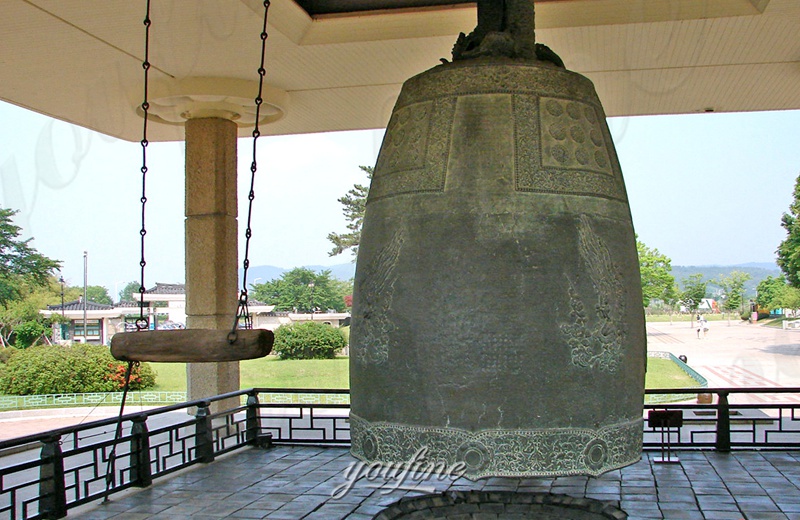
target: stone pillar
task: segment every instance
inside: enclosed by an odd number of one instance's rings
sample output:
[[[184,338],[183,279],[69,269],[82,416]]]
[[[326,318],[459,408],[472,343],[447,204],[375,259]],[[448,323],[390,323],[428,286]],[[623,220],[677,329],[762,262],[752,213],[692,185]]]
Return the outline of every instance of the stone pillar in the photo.
[[[185,124],[186,148],[185,252],[187,328],[226,329],[231,328],[237,307],[238,271],[237,178],[237,125],[229,120],[215,117],[188,119]],[[187,365],[188,399],[192,400],[238,390],[240,385],[238,361],[221,363],[191,363]],[[238,398],[214,404],[212,414],[218,408],[238,406]]]

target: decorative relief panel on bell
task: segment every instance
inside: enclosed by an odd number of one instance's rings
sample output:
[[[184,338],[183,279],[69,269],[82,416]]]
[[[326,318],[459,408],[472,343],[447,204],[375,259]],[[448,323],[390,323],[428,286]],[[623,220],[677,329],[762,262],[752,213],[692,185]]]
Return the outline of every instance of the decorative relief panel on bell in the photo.
[[[622,346],[626,344],[627,336],[624,326],[624,319],[627,301],[618,267],[614,263],[607,247],[592,228],[587,216],[580,216],[577,224],[581,261],[597,296],[593,306],[594,313],[587,312],[586,306],[576,290],[573,281],[566,277],[570,302],[570,322],[561,323],[560,328],[571,350],[571,361],[573,365],[582,368],[611,372],[615,372],[620,364],[622,353]]]
[[[391,320],[394,286],[397,279],[396,267],[404,240],[404,232],[401,227],[364,268],[368,274],[359,280],[358,290],[365,296],[360,303],[358,314],[352,317],[359,322],[357,328],[360,335],[352,352],[355,361],[363,365],[375,365],[385,363],[388,359],[390,336],[395,327]]]
[[[516,167],[516,187],[518,191],[543,192],[594,196],[623,201],[627,201],[620,174],[611,158],[603,127],[602,113],[591,103],[550,97],[539,97],[527,95],[518,95],[514,97],[517,148]]]
[[[378,167],[382,173],[387,175],[401,171],[420,169],[424,167],[424,161],[431,118],[432,102],[426,102],[413,105],[399,110],[393,114],[389,126],[393,130],[387,133],[383,143]]]
[[[371,423],[351,412],[350,417],[352,445],[351,453],[364,461],[394,463],[413,460],[423,451],[427,462],[446,467],[453,467],[458,464],[465,468],[464,476],[473,479],[496,476],[598,475],[640,460],[643,420],[639,418],[603,427],[593,428],[492,429],[473,432],[457,428],[415,426],[390,423]]]
[[[573,100],[542,97],[540,103],[542,162],[542,166],[549,167],[586,170],[609,175],[614,175],[611,165],[602,131],[595,108],[588,104]]]
[[[375,170],[370,192],[369,202],[406,193],[441,192],[444,188],[449,141],[445,138],[450,135],[446,130],[452,122],[456,98],[442,98],[437,100],[412,104],[396,110],[390,120]]]

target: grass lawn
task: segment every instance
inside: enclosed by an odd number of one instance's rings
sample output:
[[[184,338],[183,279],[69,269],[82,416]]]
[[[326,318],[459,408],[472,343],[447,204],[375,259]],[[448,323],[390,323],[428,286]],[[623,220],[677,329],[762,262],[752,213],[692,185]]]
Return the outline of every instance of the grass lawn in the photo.
[[[664,389],[675,388],[698,387],[699,383],[680,368],[676,363],[669,359],[657,358],[648,357],[648,368],[646,376],[645,387],[649,389],[654,388]]]
[[[249,360],[240,362],[241,388],[264,387],[291,388],[317,388],[340,389],[349,387],[349,375],[348,358],[342,357],[331,360],[280,360],[273,355],[265,358]],[[186,391],[186,369],[184,363],[150,363],[157,374],[157,384],[153,391]]]
[[[786,321],[792,322],[797,320],[799,318],[789,317],[779,317],[775,318],[770,318],[758,320],[758,324],[764,326],[776,328],[780,329],[783,328],[783,322]]]
[[[645,315],[646,322],[689,322],[696,317],[697,313],[691,314],[676,314],[671,315],[665,314],[655,315]],[[737,313],[714,314],[699,312],[707,321],[721,321],[730,319],[732,321],[741,321],[741,316]]]
[[[345,389],[349,387],[349,358],[341,357],[331,360],[280,360],[272,355],[262,359],[241,362],[241,388],[262,387],[340,389]]]
[[[295,388],[323,388],[340,389],[349,387],[349,375],[348,358],[342,357],[332,360],[278,360],[274,355],[265,358],[241,362],[241,388],[262,387]],[[670,388],[693,387],[699,384],[685,373],[672,360],[657,358],[648,358],[648,371],[646,377],[646,388]],[[176,363],[151,363],[158,375],[156,391],[186,391],[185,365]]]

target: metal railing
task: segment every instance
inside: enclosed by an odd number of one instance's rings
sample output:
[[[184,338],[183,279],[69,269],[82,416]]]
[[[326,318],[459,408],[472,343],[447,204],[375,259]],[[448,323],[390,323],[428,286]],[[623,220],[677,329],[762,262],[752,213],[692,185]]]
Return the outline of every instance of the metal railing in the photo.
[[[204,400],[191,401],[146,411],[123,415],[121,436],[114,442],[118,419],[114,417],[0,442],[0,518],[20,519],[61,518],[70,509],[132,487],[147,487],[152,480],[195,464],[212,462],[218,455],[247,446],[265,446],[273,442],[349,445],[349,392],[345,390],[294,390],[261,388],[229,393]],[[236,398],[240,405],[211,414],[212,403]]]
[[[212,462],[218,455],[248,446],[268,446],[273,443],[349,446],[349,390],[296,390],[256,388],[122,416],[121,437],[114,443],[117,418],[111,418],[0,442],[0,518],[20,519],[61,518],[71,509],[132,487],[147,487],[155,479],[195,464]],[[665,393],[685,396],[689,400],[709,401],[705,405],[692,402],[644,405],[645,417],[651,409],[680,411],[682,427],[667,428],[666,435],[674,449],[714,449],[722,452],[746,448],[771,449],[800,449],[800,388],[695,389],[647,390],[648,395]],[[645,449],[661,448],[663,430],[650,426],[646,420],[643,434]],[[730,404],[730,395],[751,394],[758,403]],[[229,400],[234,398],[239,404],[212,414],[213,403]],[[709,394],[717,399],[704,399]]]
[[[0,395],[0,411],[39,409],[40,408],[53,408],[89,406],[119,406],[122,398],[122,392],[100,392],[96,393],[47,394],[39,395]],[[130,405],[142,405],[147,406],[168,405],[182,403],[187,400],[187,392],[149,391],[137,391],[128,393],[126,402]]]
[[[668,440],[672,448],[689,449],[711,448],[721,452],[727,452],[734,448],[745,449],[800,449],[800,388],[696,388],[692,389],[647,390],[646,394],[668,393],[672,395],[684,395],[689,399],[696,397],[696,403],[652,404],[645,405],[645,410],[680,410],[682,427],[667,427]],[[645,422],[644,448],[658,448],[662,446],[661,429],[651,427]],[[748,402],[731,404],[730,399],[734,396],[744,397]]]

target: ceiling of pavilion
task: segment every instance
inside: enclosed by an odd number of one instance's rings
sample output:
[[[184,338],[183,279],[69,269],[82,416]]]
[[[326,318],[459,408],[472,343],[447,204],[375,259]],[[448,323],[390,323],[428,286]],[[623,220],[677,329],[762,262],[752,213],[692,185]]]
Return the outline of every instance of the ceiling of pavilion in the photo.
[[[470,3],[470,0],[296,0],[296,3],[306,11],[309,15],[314,16],[336,13],[352,13],[393,9],[402,9],[449,5],[464,4]]]
[[[800,109],[800,2],[792,0],[538,0],[537,5],[537,40],[551,46],[571,68],[593,80],[609,116],[727,111]],[[476,20],[475,5],[458,0],[273,0],[270,7],[266,64],[269,97],[275,106],[274,122],[262,128],[266,135],[384,127],[404,80],[447,59],[458,32],[470,32]],[[135,111],[142,99],[142,77],[144,0],[4,0],[0,27],[3,49],[0,55],[0,99],[61,119],[129,140],[138,140],[142,121]],[[255,96],[262,16],[262,0],[152,0],[151,99],[164,110],[164,120],[192,112],[181,104],[188,95],[195,99],[221,99],[234,105]],[[153,123],[149,136],[155,140],[183,139],[181,125]],[[251,130],[242,125],[241,136]]]

